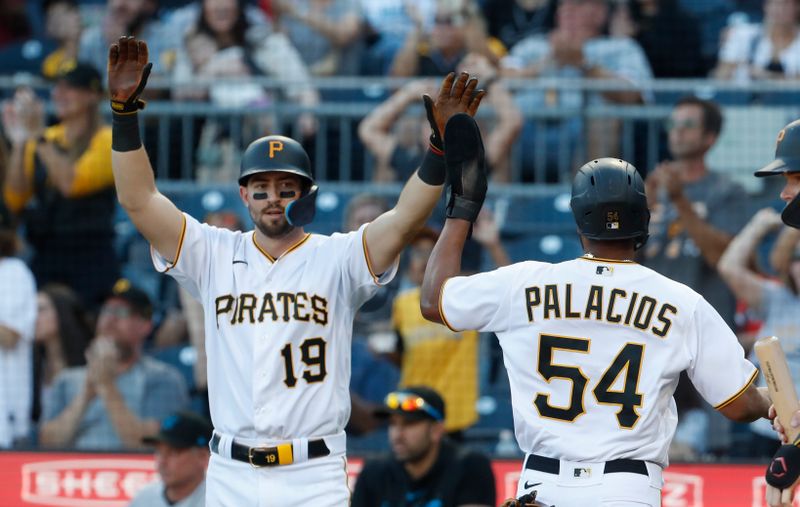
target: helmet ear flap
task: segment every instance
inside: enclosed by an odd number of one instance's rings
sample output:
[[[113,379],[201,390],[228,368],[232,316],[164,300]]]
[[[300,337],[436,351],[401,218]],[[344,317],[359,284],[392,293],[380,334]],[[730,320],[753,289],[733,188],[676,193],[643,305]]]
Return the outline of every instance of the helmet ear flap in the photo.
[[[285,210],[285,215],[289,224],[295,227],[302,227],[312,222],[315,215],[316,207],[315,203],[318,191],[318,185],[312,184],[309,190],[299,198],[289,203]]]

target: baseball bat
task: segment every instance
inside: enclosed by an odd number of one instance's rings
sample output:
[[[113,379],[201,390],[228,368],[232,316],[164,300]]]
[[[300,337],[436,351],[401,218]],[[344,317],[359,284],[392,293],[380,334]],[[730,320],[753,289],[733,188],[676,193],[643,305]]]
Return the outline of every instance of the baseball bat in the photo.
[[[777,337],[773,336],[760,339],[754,345],[755,351],[760,363],[761,372],[765,379],[779,421],[783,427],[790,443],[794,442],[800,432],[800,428],[791,428],[790,421],[793,414],[800,408],[794,382],[791,377],[784,352]]]

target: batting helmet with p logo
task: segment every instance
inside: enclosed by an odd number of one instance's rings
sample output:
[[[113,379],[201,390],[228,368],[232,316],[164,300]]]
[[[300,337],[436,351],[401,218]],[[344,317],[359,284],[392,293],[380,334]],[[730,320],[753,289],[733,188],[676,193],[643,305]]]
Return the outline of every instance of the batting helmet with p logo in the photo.
[[[309,157],[300,143],[288,137],[277,135],[271,135],[257,139],[248,145],[241,159],[240,175],[238,181],[240,186],[246,186],[250,177],[255,174],[269,172],[283,172],[298,175],[303,181],[303,191],[301,197],[289,204],[286,209],[287,220],[293,225],[298,226],[306,225],[312,221],[315,213],[315,203],[317,188],[311,170],[311,165]]]

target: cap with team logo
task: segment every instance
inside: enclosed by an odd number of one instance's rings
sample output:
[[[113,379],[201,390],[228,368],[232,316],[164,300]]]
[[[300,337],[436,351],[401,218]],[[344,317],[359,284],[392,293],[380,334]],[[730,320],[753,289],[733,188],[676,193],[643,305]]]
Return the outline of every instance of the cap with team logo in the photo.
[[[172,447],[180,448],[203,447],[208,445],[213,433],[213,428],[211,424],[206,418],[194,413],[186,411],[181,411],[167,417],[162,421],[158,434],[144,437],[141,442],[148,445],[154,445],[158,443],[164,443]]]
[[[790,173],[800,172],[800,120],[795,120],[784,127],[778,134],[775,152],[775,160],[769,164],[755,172],[755,176],[760,177]]]
[[[94,66],[85,62],[77,62],[72,66],[65,68],[55,77],[56,81],[64,83],[72,88],[88,90],[99,93],[103,91],[102,79],[100,74]]]
[[[135,286],[133,286],[129,280],[124,278],[118,280],[114,285],[107,299],[120,299],[126,302],[136,314],[146,319],[152,318],[153,312],[153,308],[152,303],[147,293]]]

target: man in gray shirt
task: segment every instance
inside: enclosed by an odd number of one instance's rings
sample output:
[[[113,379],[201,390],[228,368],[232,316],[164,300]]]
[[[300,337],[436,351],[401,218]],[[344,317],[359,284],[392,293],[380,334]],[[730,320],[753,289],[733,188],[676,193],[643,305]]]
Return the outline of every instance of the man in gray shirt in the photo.
[[[129,280],[120,280],[115,285],[112,293],[101,308],[97,323],[96,336],[88,348],[86,366],[66,369],[56,378],[52,387],[45,395],[43,401],[43,423],[40,428],[39,442],[45,448],[72,448],[86,450],[113,450],[139,448],[143,436],[155,433],[158,429],[160,420],[177,409],[188,406],[188,391],[183,377],[174,367],[142,355],[142,345],[152,329],[152,306],[146,293],[130,284]]]
[[[734,295],[716,271],[718,261],[734,236],[749,218],[744,189],[724,174],[709,170],[704,158],[716,142],[722,127],[723,118],[719,107],[713,102],[693,97],[685,97],[676,104],[666,124],[671,160],[663,162],[650,171],[646,178],[647,194],[651,211],[650,238],[644,250],[644,263],[655,271],[687,285],[704,296],[723,318],[733,329],[736,301]]]
[[[557,4],[555,26],[549,34],[528,36],[515,44],[501,62],[501,73],[504,77],[523,78],[600,79],[620,82],[620,89],[596,93],[584,93],[578,89],[564,89],[555,85],[550,89],[520,90],[515,99],[523,112],[540,112],[551,108],[555,113],[561,108],[577,109],[589,105],[641,103],[647,96],[643,89],[652,77],[652,71],[643,50],[635,40],[625,37],[608,37],[603,33],[609,18],[610,0],[559,0]],[[569,173],[578,160],[601,156],[615,156],[619,149],[619,121],[602,118],[594,118],[587,122],[585,129],[581,118],[576,114],[569,118],[543,122],[527,121],[522,133],[522,141],[524,146],[538,146],[537,139],[543,136],[546,149],[543,156],[535,150],[522,150],[523,177],[528,180],[534,171],[536,180],[571,180]]]
[[[209,421],[199,415],[189,412],[179,412],[165,418],[157,435],[145,437],[143,443],[156,446],[155,458],[160,480],[146,486],[136,494],[128,507],[203,507],[205,503],[205,475],[210,455],[208,444],[211,438],[213,429]]]
[[[666,124],[671,160],[663,162],[649,172],[646,181],[646,191],[651,212],[650,238],[641,255],[643,264],[668,277],[685,284],[704,296],[731,328],[735,329],[736,298],[716,271],[717,263],[734,236],[747,219],[746,194],[743,188],[724,174],[712,171],[706,166],[705,157],[717,140],[722,128],[723,118],[719,107],[714,102],[686,96],[677,102]],[[728,447],[730,443],[730,422],[701,401],[694,388],[686,385],[685,375],[678,390],[683,395],[675,397],[679,415],[679,426],[670,452],[676,457],[694,457],[686,452],[702,453]]]

